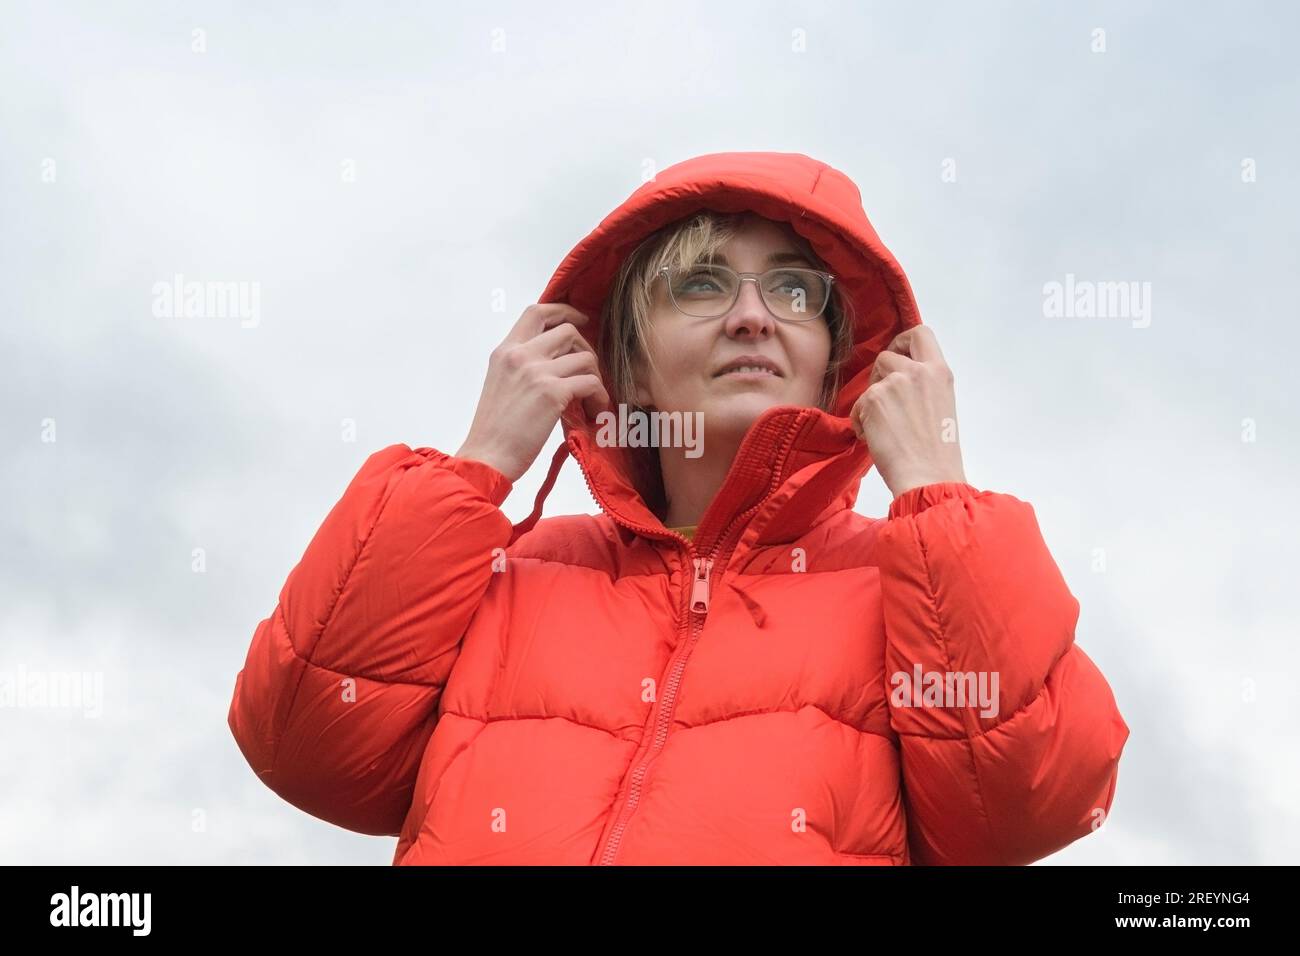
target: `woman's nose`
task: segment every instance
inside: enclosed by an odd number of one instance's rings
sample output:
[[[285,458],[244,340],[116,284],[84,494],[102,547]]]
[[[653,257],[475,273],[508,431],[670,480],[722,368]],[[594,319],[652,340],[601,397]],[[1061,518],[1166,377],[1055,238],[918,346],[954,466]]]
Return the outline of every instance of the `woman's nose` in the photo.
[[[742,281],[737,300],[724,318],[724,330],[728,336],[759,338],[769,336],[774,328],[775,320],[762,298],[756,282]]]

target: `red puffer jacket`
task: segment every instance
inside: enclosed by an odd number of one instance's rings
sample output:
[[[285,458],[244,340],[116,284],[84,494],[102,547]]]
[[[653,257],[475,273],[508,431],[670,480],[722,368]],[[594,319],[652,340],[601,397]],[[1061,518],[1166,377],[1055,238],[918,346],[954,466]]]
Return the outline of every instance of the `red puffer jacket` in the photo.
[[[692,542],[665,528],[650,505],[663,488],[645,487],[625,450],[599,446],[576,400],[563,417],[564,437],[531,516],[514,527],[499,508],[512,484],[492,467],[429,447],[390,446],[368,458],[291,572],[272,615],[258,625],[229,709],[229,725],[248,762],[270,789],[306,812],[354,831],[398,836],[394,864],[1023,864],[1085,836],[1110,810],[1127,729],[1104,677],[1073,639],[1079,608],[1043,540],[1030,504],[956,481],[914,488],[893,499],[886,518],[870,519],[851,510],[872,458],[846,419],[881,347],[920,319],[906,277],[868,223],[856,186],[841,172],[800,154],[729,153],[704,156],[671,167],[641,187],[568,255],[539,301],[567,301],[596,321],[611,275],[641,237],[697,209],[748,210],[792,224],[837,275],[857,309],[856,346],[833,415],[808,407],[774,406],[753,424]],[[580,466],[601,513],[539,519],[542,503],[569,453]]]

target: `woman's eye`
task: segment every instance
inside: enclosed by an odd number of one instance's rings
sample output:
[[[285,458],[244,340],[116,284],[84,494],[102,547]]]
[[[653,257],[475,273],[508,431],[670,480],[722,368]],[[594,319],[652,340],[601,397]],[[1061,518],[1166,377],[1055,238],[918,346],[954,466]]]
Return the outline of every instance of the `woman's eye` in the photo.
[[[681,291],[695,293],[721,290],[722,285],[718,278],[715,274],[705,271],[701,271],[689,275],[678,284]]]
[[[803,277],[791,274],[774,277],[769,286],[771,290],[781,294],[794,295],[806,290],[807,285]]]

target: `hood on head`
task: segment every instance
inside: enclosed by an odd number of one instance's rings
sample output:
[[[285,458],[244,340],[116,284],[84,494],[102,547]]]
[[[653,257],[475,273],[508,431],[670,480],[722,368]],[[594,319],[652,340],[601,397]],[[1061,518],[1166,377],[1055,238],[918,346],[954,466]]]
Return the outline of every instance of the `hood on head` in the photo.
[[[638,188],[565,256],[538,301],[567,303],[591,319],[581,332],[594,348],[599,348],[601,308],[619,267],[643,239],[662,227],[704,209],[725,213],[749,211],[790,226],[824,262],[853,306],[853,347],[843,366],[840,388],[831,406],[833,415],[845,419],[865,387],[877,354],[899,333],[922,322],[906,274],[880,240],[865,213],[858,188],[844,173],[801,153],[727,152],[698,156],[670,166]],[[592,464],[589,482],[603,474],[632,487],[652,510],[663,489],[646,485],[644,462],[634,462],[626,449],[601,448],[584,441],[591,455],[603,459]],[[558,449],[532,515],[519,529],[519,534],[534,522],[575,434],[594,427],[576,399],[561,418],[567,442]]]

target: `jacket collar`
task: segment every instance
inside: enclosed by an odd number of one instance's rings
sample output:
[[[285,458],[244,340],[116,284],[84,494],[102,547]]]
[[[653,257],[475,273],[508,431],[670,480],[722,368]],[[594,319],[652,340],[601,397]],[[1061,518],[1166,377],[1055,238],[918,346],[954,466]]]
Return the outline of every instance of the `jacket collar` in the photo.
[[[699,522],[692,545],[705,555],[731,535],[746,516],[751,544],[778,543],[793,540],[831,513],[852,507],[862,478],[871,467],[870,453],[846,419],[815,408],[781,405],[766,409],[748,428],[721,488]],[[653,456],[656,450],[602,447],[595,443],[593,428],[576,401],[567,408],[564,420],[565,440],[557,449],[531,515],[515,527],[514,538],[530,529],[541,516],[542,507],[566,455],[573,455],[597,504],[628,533],[662,539],[676,539],[647,503],[645,489],[639,486],[635,455]]]

